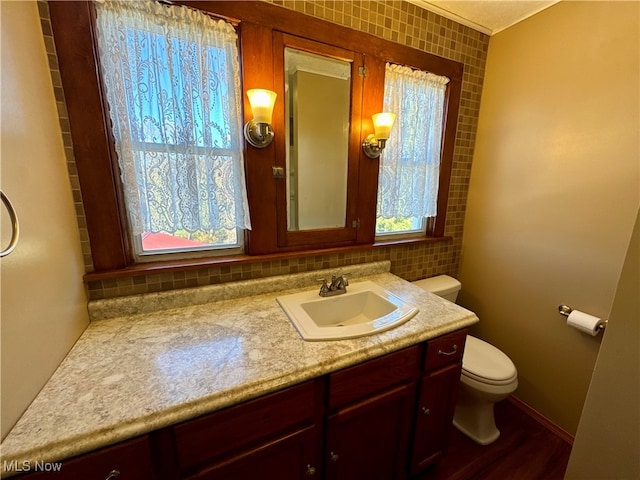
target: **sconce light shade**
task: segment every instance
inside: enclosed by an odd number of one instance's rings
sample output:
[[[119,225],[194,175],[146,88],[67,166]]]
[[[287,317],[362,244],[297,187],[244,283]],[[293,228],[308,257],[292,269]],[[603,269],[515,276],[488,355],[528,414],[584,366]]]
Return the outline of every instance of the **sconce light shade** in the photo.
[[[393,113],[383,112],[372,115],[373,124],[374,124],[375,137],[380,140],[381,139],[387,140],[390,136],[390,133],[395,121],[396,115]]]
[[[273,110],[277,94],[273,91],[262,89],[252,89],[247,91],[247,95],[253,112],[253,121],[257,123],[271,123]]]
[[[263,148],[267,146],[272,142],[274,135],[271,125],[273,110],[277,94],[273,91],[262,89],[252,89],[247,92],[253,115],[253,119],[246,123],[244,129],[244,134],[248,143],[257,148]]]
[[[391,131],[395,121],[396,115],[393,113],[383,112],[372,115],[372,119],[374,124],[374,133],[367,136],[362,145],[366,156],[374,159],[379,157],[386,144],[386,142],[390,136]]]

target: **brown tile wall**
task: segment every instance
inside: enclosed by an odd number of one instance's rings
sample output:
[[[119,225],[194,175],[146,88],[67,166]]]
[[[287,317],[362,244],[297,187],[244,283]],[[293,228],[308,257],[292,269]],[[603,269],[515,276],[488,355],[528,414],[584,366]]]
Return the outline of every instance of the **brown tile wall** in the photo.
[[[408,280],[414,280],[438,274],[456,275],[458,271],[466,203],[489,37],[481,33],[405,1],[271,0],[274,4],[320,18],[453,60],[464,63],[464,76],[447,216],[445,235],[453,237],[452,241],[401,246],[390,246],[346,253],[321,255],[303,255],[295,259],[258,262],[250,265],[230,266],[101,281],[88,282],[89,299],[106,298],[131,294],[195,286],[298,272],[324,268],[337,268],[353,264],[390,259],[392,272]],[[86,270],[93,271],[88,234],[71,140],[69,125],[46,2],[39,0],[38,5],[60,119],[68,169],[76,208]]]

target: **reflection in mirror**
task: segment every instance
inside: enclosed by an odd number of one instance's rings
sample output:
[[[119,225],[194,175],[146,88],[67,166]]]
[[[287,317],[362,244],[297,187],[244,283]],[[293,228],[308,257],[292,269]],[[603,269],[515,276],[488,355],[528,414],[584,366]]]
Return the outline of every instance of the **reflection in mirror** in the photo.
[[[287,47],[285,51],[285,103],[286,125],[287,209],[288,231],[345,227],[346,216],[349,123],[350,113],[351,63]]]

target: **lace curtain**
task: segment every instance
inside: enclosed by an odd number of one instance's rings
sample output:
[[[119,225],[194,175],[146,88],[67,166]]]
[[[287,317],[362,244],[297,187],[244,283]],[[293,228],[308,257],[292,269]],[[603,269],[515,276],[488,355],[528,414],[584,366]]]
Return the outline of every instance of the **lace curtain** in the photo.
[[[397,217],[429,217],[437,215],[437,202],[445,94],[448,78],[398,65],[386,64],[383,110],[396,113],[397,117],[390,138],[381,156],[379,176],[377,216],[386,219]]]
[[[100,57],[128,212],[134,236],[143,232],[210,231],[219,229],[250,228],[242,152],[241,97],[236,32],[230,24],[184,7],[167,6],[148,1],[123,2],[111,0],[97,3],[97,22]]]

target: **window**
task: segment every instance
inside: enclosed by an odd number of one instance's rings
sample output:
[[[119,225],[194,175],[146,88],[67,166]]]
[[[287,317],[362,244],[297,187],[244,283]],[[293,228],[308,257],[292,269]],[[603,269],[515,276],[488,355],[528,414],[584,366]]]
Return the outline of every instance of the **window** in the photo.
[[[381,156],[378,186],[378,194],[376,218],[376,236],[425,233],[428,218],[437,216],[438,192],[442,147],[445,97],[448,78],[398,65],[387,64],[385,69],[384,102],[383,110],[396,113],[397,117],[392,136]]]
[[[170,7],[150,2],[101,2],[96,4],[98,37],[101,63],[133,247],[138,259],[161,253],[191,252],[215,249],[240,249],[242,245],[242,229],[250,229],[242,154],[241,97],[236,32],[230,24],[184,7]]]

